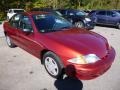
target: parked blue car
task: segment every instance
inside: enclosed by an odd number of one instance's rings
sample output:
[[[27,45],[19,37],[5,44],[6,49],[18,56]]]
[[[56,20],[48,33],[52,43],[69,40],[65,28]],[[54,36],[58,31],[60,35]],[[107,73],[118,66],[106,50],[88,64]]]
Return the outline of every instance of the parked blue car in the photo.
[[[116,26],[119,30],[120,28],[120,13],[118,11],[112,10],[94,10],[90,12],[89,15],[92,20],[97,24],[107,25]]]

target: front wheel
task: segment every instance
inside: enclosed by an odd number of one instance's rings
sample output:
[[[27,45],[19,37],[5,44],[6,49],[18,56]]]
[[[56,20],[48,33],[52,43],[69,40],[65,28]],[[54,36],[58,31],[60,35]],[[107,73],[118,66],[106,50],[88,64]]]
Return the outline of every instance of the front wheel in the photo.
[[[77,22],[75,22],[75,26],[79,28],[84,28],[84,23],[81,21]]]
[[[118,25],[118,29],[120,30],[120,22]]]
[[[12,48],[16,47],[16,45],[11,41],[10,37],[6,35],[6,41],[8,46]]]
[[[50,51],[46,53],[45,53],[43,57],[43,60],[44,66],[49,75],[55,78],[60,78],[63,74],[63,65],[60,60],[58,56],[52,52]]]

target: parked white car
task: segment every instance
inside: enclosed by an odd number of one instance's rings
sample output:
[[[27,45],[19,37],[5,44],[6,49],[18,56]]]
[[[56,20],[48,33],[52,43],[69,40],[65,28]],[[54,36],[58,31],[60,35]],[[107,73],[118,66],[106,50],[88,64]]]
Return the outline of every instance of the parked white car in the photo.
[[[12,16],[16,14],[16,13],[25,12],[25,10],[23,9],[9,9],[7,13],[7,20],[9,20]]]

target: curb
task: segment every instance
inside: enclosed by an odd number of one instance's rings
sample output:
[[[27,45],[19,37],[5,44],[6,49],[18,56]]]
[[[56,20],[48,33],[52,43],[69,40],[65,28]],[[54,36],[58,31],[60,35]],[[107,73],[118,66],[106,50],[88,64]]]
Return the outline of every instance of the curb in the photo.
[[[5,36],[3,32],[3,27],[2,24],[3,26],[3,21],[0,21],[0,38]]]

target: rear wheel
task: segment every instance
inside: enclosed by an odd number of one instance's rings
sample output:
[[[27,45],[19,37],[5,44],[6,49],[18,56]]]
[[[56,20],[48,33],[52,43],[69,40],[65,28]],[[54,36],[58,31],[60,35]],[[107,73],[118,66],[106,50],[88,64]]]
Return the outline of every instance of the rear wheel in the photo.
[[[8,46],[12,48],[16,47],[16,45],[11,41],[10,37],[6,35],[6,41]]]
[[[77,21],[79,22],[75,22],[75,26],[80,28],[84,28],[84,23],[81,21]]]
[[[63,65],[60,60],[59,57],[55,54],[53,52],[49,51],[50,52],[45,53],[43,57],[43,60],[44,66],[49,75],[50,75],[55,78],[60,78],[63,74]]]

